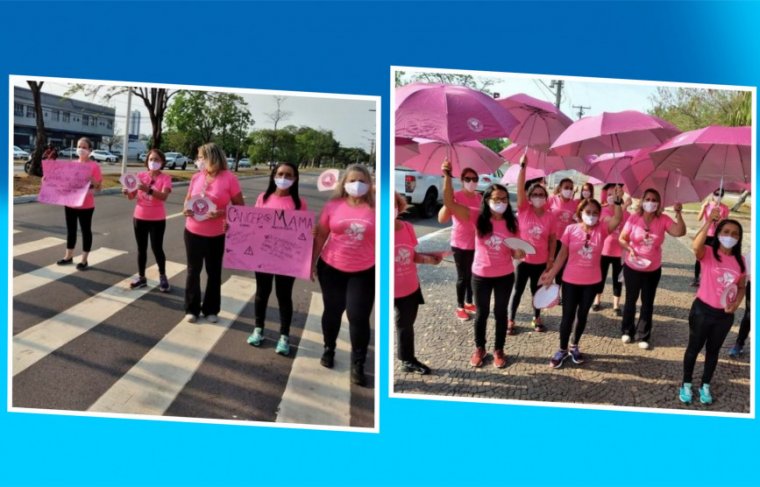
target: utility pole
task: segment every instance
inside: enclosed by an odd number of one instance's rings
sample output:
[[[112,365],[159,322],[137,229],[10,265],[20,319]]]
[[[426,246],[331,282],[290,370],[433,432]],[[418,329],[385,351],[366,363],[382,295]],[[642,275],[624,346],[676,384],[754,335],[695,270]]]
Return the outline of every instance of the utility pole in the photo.
[[[590,110],[591,107],[583,106],[577,106],[573,105],[572,108],[574,108],[578,109],[577,116],[578,114],[578,119],[582,118],[585,110]]]
[[[558,109],[560,108],[562,93],[564,82],[563,80],[552,80],[549,87],[553,89],[556,88],[555,95],[556,99],[555,101],[555,105]]]
[[[129,142],[130,122],[132,93],[131,86],[128,90],[127,109],[125,121],[125,133],[123,143],[121,173],[123,176],[126,172],[127,166],[127,162],[129,151]]]

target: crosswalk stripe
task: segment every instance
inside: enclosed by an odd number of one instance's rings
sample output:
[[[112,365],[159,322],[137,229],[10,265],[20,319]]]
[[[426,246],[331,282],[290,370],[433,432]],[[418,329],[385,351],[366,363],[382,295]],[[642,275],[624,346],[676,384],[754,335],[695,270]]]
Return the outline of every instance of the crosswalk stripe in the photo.
[[[158,285],[158,281],[150,280],[148,287],[136,290],[129,289],[129,278],[87,299],[63,312],[28,329],[13,337],[13,375],[15,376],[64,345],[87,332],[144,295]],[[170,279],[184,270],[185,265],[167,261],[165,271]],[[158,275],[158,268],[156,264],[148,269],[147,275]]]
[[[29,253],[59,245],[65,244],[66,240],[55,237],[46,237],[41,239],[13,246],[13,256],[16,257]]]
[[[13,234],[16,234],[21,233],[21,230],[14,229],[13,232]]]
[[[18,276],[13,279],[13,297],[41,286],[78,272],[75,265],[59,266],[55,263],[46,267],[27,273]],[[126,254],[128,252],[107,248],[100,248],[90,253],[88,257],[88,262],[90,266],[95,266],[110,259]]]
[[[298,349],[287,384],[278,409],[276,422],[287,423],[312,424],[342,426],[350,426],[350,344],[348,334],[348,325],[344,320],[338,337],[334,369],[328,369],[321,366],[319,362],[323,349],[323,340],[321,328],[321,317],[324,309],[321,294],[313,292],[309,311]]]
[[[233,275],[222,286],[222,308],[219,314],[219,322],[215,324],[209,323],[202,319],[195,325],[182,320],[157,344],[90,407],[88,411],[111,412],[135,414],[162,415],[191,378],[209,352],[252,298],[255,291],[255,279]]]

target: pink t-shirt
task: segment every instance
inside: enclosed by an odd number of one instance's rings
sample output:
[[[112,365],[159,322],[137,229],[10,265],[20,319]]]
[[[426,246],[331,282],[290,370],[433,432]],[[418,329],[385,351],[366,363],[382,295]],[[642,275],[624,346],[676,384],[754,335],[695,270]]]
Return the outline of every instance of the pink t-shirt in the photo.
[[[548,261],[549,239],[555,228],[555,219],[552,213],[548,209],[544,211],[543,215],[538,216],[534,208],[531,203],[525,202],[518,210],[518,226],[520,238],[527,241],[536,249],[536,253],[532,255],[526,255],[525,262],[531,264],[544,264]]]
[[[568,225],[575,223],[575,213],[580,202],[578,199],[563,200],[560,195],[553,195],[548,198],[547,206],[555,218],[555,235],[561,237]]]
[[[164,201],[154,197],[153,195],[149,195],[145,192],[138,190],[136,198],[137,202],[134,213],[134,218],[141,220],[154,221],[158,221],[166,219],[166,214]],[[163,173],[159,173],[153,181],[149,171],[144,171],[137,175],[140,182],[160,192],[164,192],[168,189],[172,189],[172,182],[170,175]]]
[[[701,275],[700,284],[696,296],[706,304],[712,307],[720,309],[725,308],[721,304],[721,296],[725,289],[732,285],[737,285],[744,274],[742,273],[738,263],[733,255],[726,255],[720,254],[720,263],[715,259],[712,248],[706,246],[704,254],[700,261],[701,265]]]
[[[258,208],[283,209],[290,210],[295,210],[295,203],[290,195],[284,196],[279,196],[273,193],[264,202],[264,193],[260,193],[257,199],[254,206]],[[308,210],[306,201],[303,197],[299,197],[301,204],[299,211],[304,211]]]
[[[366,270],[375,265],[375,210],[366,204],[358,207],[350,206],[343,198],[331,200],[326,203],[320,216],[319,223],[320,227],[330,230],[329,237],[321,253],[321,258],[329,265],[344,272],[357,272]]]
[[[627,232],[629,237],[629,245],[631,245],[637,255],[646,258],[652,262],[647,268],[641,269],[633,266],[629,266],[633,269],[645,272],[655,271],[661,267],[662,255],[662,245],[664,241],[666,231],[675,223],[668,215],[662,214],[658,217],[654,218],[647,228],[644,217],[637,213],[630,216],[623,228],[623,232]]]
[[[100,167],[98,163],[94,161],[88,161],[84,162],[80,162],[80,164],[85,164],[91,168],[91,172],[92,178],[96,181],[100,183],[103,181],[102,174]],[[90,209],[95,207],[94,194],[94,189],[89,189],[81,206],[73,206],[69,208],[82,209]]]
[[[241,193],[239,182],[237,178],[233,172],[229,170],[221,170],[210,183],[206,184],[206,171],[197,172],[192,178],[188,190],[189,197],[204,195],[212,201],[216,206],[217,211],[224,211],[229,203],[232,197]],[[224,232],[223,228],[224,220],[222,217],[200,221],[196,221],[192,216],[186,219],[186,229],[192,233],[197,235],[210,237],[222,235]]]
[[[708,218],[713,209],[717,207],[719,208],[720,220],[727,219],[730,211],[728,207],[722,203],[718,206],[714,201],[708,204],[706,208],[705,213],[702,220],[702,225],[706,222]],[[714,237],[716,229],[719,222],[713,222],[708,229],[707,237]]]
[[[567,226],[561,238],[562,245],[568,248],[568,255],[562,281],[578,285],[589,285],[599,283],[601,279],[601,258],[604,241],[608,234],[607,226],[600,223],[593,227],[589,233],[585,231],[582,224],[574,224]]]
[[[484,237],[480,237],[476,233],[474,259],[472,268],[473,274],[482,277],[499,277],[514,273],[514,264],[512,258],[511,250],[502,242],[507,238],[519,236],[507,229],[505,220],[496,220],[492,219],[493,229],[492,233]]]
[[[478,193],[470,195],[461,190],[454,193],[454,201],[469,208],[470,212],[469,221],[461,220],[457,217],[452,215],[451,247],[467,250],[473,250],[475,247],[475,241],[476,231],[475,226],[480,210],[482,200],[482,196]]]
[[[417,269],[414,259],[416,254],[415,249],[418,243],[413,227],[409,222],[401,222],[402,227],[395,231],[395,250],[394,257],[395,281],[394,298],[400,298],[408,296],[415,292],[419,287]]]
[[[622,217],[621,221],[612,233],[607,236],[604,241],[602,253],[603,256],[614,257],[622,257],[622,248],[619,243],[619,237],[622,230],[630,215],[626,210],[622,210]],[[600,223],[606,225],[607,225],[608,221],[614,217],[614,205],[607,205],[602,208],[600,219]]]

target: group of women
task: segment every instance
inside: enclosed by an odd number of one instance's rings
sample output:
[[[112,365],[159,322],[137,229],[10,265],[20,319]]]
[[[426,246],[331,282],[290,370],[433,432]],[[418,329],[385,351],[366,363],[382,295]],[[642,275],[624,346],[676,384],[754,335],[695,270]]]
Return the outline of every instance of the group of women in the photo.
[[[528,282],[534,296],[540,287],[559,283],[562,315],[559,327],[559,347],[549,360],[550,367],[559,368],[569,359],[577,365],[585,362],[579,346],[591,310],[601,310],[601,296],[610,266],[612,271],[614,311],[621,320],[622,343],[638,342],[638,347],[649,350],[653,337],[653,317],[655,297],[662,270],[662,249],[666,234],[677,238],[687,234],[680,204],[674,204],[675,220],[663,213],[662,197],[653,187],[644,191],[638,208],[629,214],[630,198],[625,199],[622,186],[614,183],[603,186],[600,200],[594,199],[594,186],[584,183],[579,200],[574,198],[574,181],[563,178],[551,197],[542,179],[526,182],[524,160],[517,181],[517,212],[512,212],[507,187],[494,183],[480,196],[475,190],[479,175],[469,167],[461,170],[462,189],[454,192],[449,161],[442,163],[444,204],[438,216],[442,224],[452,219],[451,244],[457,273],[455,318],[465,321],[474,316],[474,349],[469,364],[481,368],[486,360],[486,323],[492,308],[495,320],[492,364],[498,368],[506,367],[505,336],[517,334],[516,313]],[[730,219],[718,201],[722,194],[716,190],[713,203],[703,206],[704,223],[694,240],[693,249],[701,269],[699,288],[689,316],[689,338],[684,357],[684,374],[679,396],[682,402],[691,403],[691,376],[698,353],[705,347],[706,355],[699,400],[706,405],[712,402],[709,385],[718,360],[718,353],[734,320],[734,313],[744,297],[747,266],[742,255],[742,224]],[[405,371],[426,374],[431,370],[414,357],[413,327],[422,295],[413,262],[435,264],[441,260],[415,252],[416,239],[410,224],[396,220],[396,324],[399,336],[398,355]],[[518,238],[534,248],[529,255],[505,245],[506,239]],[[540,309],[533,307],[532,327],[537,333],[546,331]],[[746,331],[731,351],[733,357],[741,353],[750,326],[746,313]],[[626,288],[625,306],[620,310],[621,275]],[[405,199],[396,196],[396,216],[405,209]],[[733,298],[726,301],[725,295],[730,286],[735,286]],[[638,320],[635,312],[639,301],[641,305]]]
[[[343,313],[347,313],[351,340],[351,382],[366,386],[364,367],[370,340],[370,318],[374,304],[375,262],[375,193],[371,175],[365,166],[357,164],[348,167],[337,184],[332,199],[326,203],[314,228],[314,243],[312,262],[312,279],[319,279],[325,309],[322,319],[324,348],[320,363],[327,368],[333,368],[337,338]],[[219,146],[209,142],[198,149],[196,164],[199,170],[191,179],[185,199],[185,221],[184,238],[187,257],[187,276],[185,286],[185,321],[196,324],[202,314],[209,323],[217,323],[221,305],[221,280],[226,228],[226,208],[230,205],[245,205],[237,175],[228,169],[226,156]],[[144,171],[139,173],[137,189],[121,191],[127,198],[136,202],[133,217],[134,232],[137,245],[138,274],[128,286],[133,289],[146,287],[147,246],[149,241],[159,270],[159,290],[166,293],[171,290],[165,270],[166,257],[163,248],[166,219],[165,203],[172,190],[172,178],[162,171],[167,161],[159,149],[152,149],[147,154]],[[274,351],[282,355],[290,355],[290,328],[293,312],[292,293],[295,277],[256,272],[256,292],[254,300],[255,328],[246,341],[257,348],[263,344],[267,305],[273,286],[277,295],[280,317],[280,335]],[[89,139],[81,138],[77,145],[78,161],[91,167],[91,187],[81,207],[65,207],[67,237],[65,256],[56,263],[60,265],[73,264],[78,222],[83,235],[83,253],[77,269],[88,270],[87,256],[92,246],[92,219],[94,211],[94,191],[99,190],[103,180],[99,165],[89,159],[93,146]],[[282,161],[272,169],[266,191],[258,196],[255,207],[306,211],[308,202],[299,194],[299,177],[297,165]],[[190,203],[198,198],[210,201],[209,210],[197,215]],[[206,289],[201,293],[201,274],[204,267],[206,271]]]

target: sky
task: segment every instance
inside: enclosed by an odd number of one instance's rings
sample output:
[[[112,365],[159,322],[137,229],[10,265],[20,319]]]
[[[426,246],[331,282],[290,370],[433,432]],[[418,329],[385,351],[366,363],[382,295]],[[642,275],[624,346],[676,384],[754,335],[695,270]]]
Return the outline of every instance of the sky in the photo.
[[[278,128],[288,125],[307,126],[317,129],[332,130],[334,138],[344,147],[361,147],[369,153],[376,133],[376,122],[375,102],[371,100],[340,99],[340,95],[330,95],[323,97],[287,94],[281,109],[292,114],[287,118],[279,123]],[[273,124],[266,114],[274,111],[276,107],[273,94],[256,94],[236,90],[246,101],[255,123],[252,129],[263,129],[272,128]],[[124,125],[127,108],[127,94],[121,95],[106,102],[99,96],[93,98],[80,94],[74,94],[72,98],[112,107],[116,109],[115,133],[124,133]],[[140,98],[132,97],[132,110],[139,110],[141,114],[140,133],[149,136],[152,132],[147,110]],[[46,78],[42,91],[56,95],[63,95],[71,85],[66,80]],[[27,88],[26,80],[14,79],[13,84]]]

